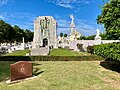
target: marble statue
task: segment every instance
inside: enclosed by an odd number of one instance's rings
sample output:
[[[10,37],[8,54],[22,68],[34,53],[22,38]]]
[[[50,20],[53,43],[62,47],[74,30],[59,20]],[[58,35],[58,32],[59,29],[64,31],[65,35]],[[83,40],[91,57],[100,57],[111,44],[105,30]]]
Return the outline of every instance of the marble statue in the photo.
[[[74,23],[74,16],[73,15],[74,14],[70,15],[70,18],[73,20],[70,22]]]
[[[70,16],[71,20],[72,18],[70,26],[71,30],[70,35],[70,41],[77,40],[77,37],[78,39],[81,35],[78,31],[73,28],[75,28],[74,17],[72,13]]]
[[[98,29],[96,29],[97,32],[96,36],[99,36],[100,34],[100,30]]]
[[[100,31],[97,27],[96,32],[97,32],[95,38],[95,40],[101,40],[100,33]]]
[[[70,16],[71,20],[72,19],[70,27],[73,28],[75,27],[74,18],[73,14],[71,15]]]

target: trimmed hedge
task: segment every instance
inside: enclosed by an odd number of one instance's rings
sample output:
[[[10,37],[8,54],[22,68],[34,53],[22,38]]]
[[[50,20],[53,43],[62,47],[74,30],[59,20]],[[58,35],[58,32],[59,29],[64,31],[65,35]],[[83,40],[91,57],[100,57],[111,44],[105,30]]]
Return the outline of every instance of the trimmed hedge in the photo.
[[[0,56],[0,61],[101,61],[105,59],[99,56],[93,55],[91,56]]]
[[[120,43],[113,43],[111,44],[107,44],[95,45],[94,48],[94,54],[96,54],[103,57],[104,58],[108,59],[109,60],[116,60],[120,61]]]

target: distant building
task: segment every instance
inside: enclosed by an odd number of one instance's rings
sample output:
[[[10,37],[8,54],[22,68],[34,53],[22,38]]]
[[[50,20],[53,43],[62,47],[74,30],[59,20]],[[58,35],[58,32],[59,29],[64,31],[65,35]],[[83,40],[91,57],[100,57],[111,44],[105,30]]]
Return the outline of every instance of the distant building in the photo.
[[[55,48],[59,47],[57,45],[57,23],[55,19],[51,16],[39,16],[34,22],[34,33],[33,44],[33,48],[37,48],[49,46]]]

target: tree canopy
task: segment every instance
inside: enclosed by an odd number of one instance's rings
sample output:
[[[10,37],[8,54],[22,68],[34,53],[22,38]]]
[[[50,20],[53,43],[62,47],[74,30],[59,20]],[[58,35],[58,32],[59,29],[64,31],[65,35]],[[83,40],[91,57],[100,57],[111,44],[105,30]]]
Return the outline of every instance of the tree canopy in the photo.
[[[64,36],[65,37],[69,36],[65,33]]]
[[[99,24],[104,24],[105,30],[106,28],[106,33],[107,39],[111,39],[115,40],[116,39],[120,39],[120,0],[111,0],[105,4],[104,5],[102,8],[102,12],[101,15],[98,15],[97,22]]]
[[[63,37],[63,33],[60,33],[60,37]]]
[[[33,32],[32,32],[29,30],[24,30],[20,28],[20,27],[16,25],[12,27],[11,25],[7,23],[2,20],[0,20],[0,41],[1,43],[6,42],[16,42],[14,41],[19,42],[23,41],[22,40],[22,37],[25,37],[25,42],[28,42],[29,40],[29,42],[33,40]]]

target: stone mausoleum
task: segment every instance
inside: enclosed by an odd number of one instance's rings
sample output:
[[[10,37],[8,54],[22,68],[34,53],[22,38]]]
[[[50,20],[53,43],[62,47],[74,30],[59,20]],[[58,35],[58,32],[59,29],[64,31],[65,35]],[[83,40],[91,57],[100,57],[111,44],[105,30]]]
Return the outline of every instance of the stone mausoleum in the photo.
[[[51,16],[39,16],[34,22],[34,32],[33,45],[33,49],[36,48],[44,47],[49,46],[47,47],[57,48],[58,47],[57,44],[57,23],[55,19]]]

